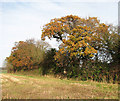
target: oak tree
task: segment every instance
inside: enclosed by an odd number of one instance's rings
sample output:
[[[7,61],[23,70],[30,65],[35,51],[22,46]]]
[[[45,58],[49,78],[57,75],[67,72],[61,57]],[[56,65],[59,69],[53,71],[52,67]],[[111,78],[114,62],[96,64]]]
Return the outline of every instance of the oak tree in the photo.
[[[48,39],[55,38],[62,43],[61,44],[57,53],[56,54],[55,58],[58,62],[59,66],[61,64],[63,65],[65,57],[66,56],[68,56],[70,62],[75,62],[77,58],[78,63],[81,60],[85,60],[90,58],[94,56],[97,52],[97,51],[101,46],[102,40],[101,35],[107,32],[108,32],[108,26],[103,23],[99,23],[101,22],[96,17],[80,18],[80,17],[72,15],[69,15],[64,17],[52,19],[49,23],[44,26],[42,32],[42,37],[41,35],[42,40],[45,40],[45,36],[46,37],[50,38]],[[63,56],[64,58],[62,58]]]

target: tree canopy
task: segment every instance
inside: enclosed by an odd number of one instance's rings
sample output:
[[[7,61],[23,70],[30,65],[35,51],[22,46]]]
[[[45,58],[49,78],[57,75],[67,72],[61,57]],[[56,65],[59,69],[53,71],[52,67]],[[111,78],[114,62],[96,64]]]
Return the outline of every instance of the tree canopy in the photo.
[[[61,41],[60,49],[58,53],[63,55],[66,52],[68,52],[70,57],[76,56],[80,58],[86,58],[93,57],[97,51],[101,46],[102,44],[101,45],[102,40],[101,36],[106,33],[109,33],[108,28],[110,27],[104,24],[105,23],[100,23],[100,21],[96,18],[98,17],[79,18],[81,17],[70,15],[67,16],[59,18],[52,19],[49,23],[45,25],[42,31],[42,35],[41,37],[44,41],[46,36],[50,39],[52,38],[56,38],[58,40],[56,41]],[[57,56],[56,57],[57,59]]]
[[[10,56],[6,58],[7,63],[9,63],[6,65],[11,65],[11,68],[10,69],[14,71],[19,70],[23,70],[21,69],[27,70],[31,69],[38,68],[38,67],[44,59],[44,56],[46,48],[48,48],[49,44],[41,41],[36,41],[33,39],[28,39],[30,40],[16,42],[14,47],[12,49],[11,54]]]
[[[58,66],[65,67],[65,66],[69,67],[69,64],[73,63],[72,64],[72,65],[76,64],[80,65],[80,61],[82,61],[84,67],[84,63],[89,60],[99,61],[104,62],[110,62],[114,60],[114,56],[113,54],[117,53],[117,49],[119,49],[115,46],[119,46],[117,42],[120,36],[119,36],[115,27],[111,25],[102,23],[95,17],[81,18],[77,16],[73,15],[69,15],[67,16],[53,19],[43,27],[41,39],[44,40],[47,36],[50,40],[52,38],[56,38],[57,41],[62,43],[59,45],[59,49],[58,52],[56,52],[55,58],[57,62]]]

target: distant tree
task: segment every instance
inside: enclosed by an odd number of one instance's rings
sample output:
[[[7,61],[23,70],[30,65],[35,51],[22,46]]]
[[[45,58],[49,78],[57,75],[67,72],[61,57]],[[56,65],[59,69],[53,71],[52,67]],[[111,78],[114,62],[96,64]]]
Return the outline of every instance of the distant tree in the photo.
[[[22,70],[27,70],[37,68],[39,67],[44,58],[44,55],[47,47],[49,46],[48,43],[40,41],[36,41],[33,39],[31,39],[29,40],[16,42],[15,45],[16,46],[12,48],[11,54],[10,56],[6,58],[7,64],[9,69],[15,71],[13,72],[17,71]]]

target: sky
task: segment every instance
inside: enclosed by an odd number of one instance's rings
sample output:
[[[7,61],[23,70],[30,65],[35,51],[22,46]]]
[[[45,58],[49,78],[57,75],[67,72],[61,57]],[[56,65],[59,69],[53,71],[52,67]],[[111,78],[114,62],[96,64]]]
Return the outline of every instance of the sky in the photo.
[[[103,23],[108,24],[112,24],[117,25],[118,23],[118,1],[120,0],[68,0],[33,0],[0,0],[0,67],[2,67],[4,63],[5,58],[9,56],[11,52],[12,47],[13,47],[15,42],[22,41],[26,41],[24,40],[33,38],[37,40],[40,40],[41,38],[42,28],[45,24],[49,23],[51,19],[58,18],[68,15],[76,15],[83,18],[90,17],[88,16],[94,17],[98,17],[99,20]],[[58,42],[55,41],[55,39],[49,40],[47,39],[46,41],[52,46],[50,47],[57,48],[58,46]]]

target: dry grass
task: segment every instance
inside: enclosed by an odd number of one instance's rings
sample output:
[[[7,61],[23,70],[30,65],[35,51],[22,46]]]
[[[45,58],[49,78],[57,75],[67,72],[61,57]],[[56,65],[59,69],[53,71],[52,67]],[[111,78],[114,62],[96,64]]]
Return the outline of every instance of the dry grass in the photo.
[[[48,76],[45,77],[31,74],[29,72],[29,75],[25,74],[18,73],[14,74],[3,73],[2,75],[1,73],[2,79],[1,78],[2,84],[2,99],[40,99],[118,99],[118,86],[117,84],[113,84],[101,83],[90,81],[83,81],[67,80],[63,79],[63,80]]]

